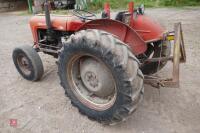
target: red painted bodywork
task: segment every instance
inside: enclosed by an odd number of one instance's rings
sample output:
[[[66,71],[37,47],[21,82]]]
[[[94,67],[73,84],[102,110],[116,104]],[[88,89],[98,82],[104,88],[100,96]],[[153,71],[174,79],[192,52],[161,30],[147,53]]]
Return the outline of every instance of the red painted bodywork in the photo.
[[[104,11],[108,16],[109,19],[110,17],[110,4],[108,2],[104,4]]]
[[[149,18],[148,16],[144,15],[138,15],[132,20],[134,21],[131,21],[130,27],[132,27],[143,39],[146,43],[150,42],[154,42],[162,39],[163,38],[163,34],[165,31],[165,29],[161,27],[161,25],[155,21]]]
[[[141,54],[145,52],[147,48],[146,44],[143,39],[139,36],[137,32],[136,32],[131,28],[127,25],[122,23],[121,22],[110,19],[99,19],[91,21],[90,21],[86,23],[77,30],[92,29],[97,29],[102,30],[117,36],[119,39],[127,44],[132,48],[132,52],[136,55]]]
[[[129,25],[127,25],[118,21],[113,20],[109,19],[99,19],[86,22],[81,21],[80,19],[72,15],[64,16],[51,15],[51,21],[53,29],[55,30],[68,32],[69,31],[76,32],[83,29],[98,29],[106,31],[120,37],[118,38],[127,44],[132,48],[132,52],[137,55],[140,54],[144,53],[147,49],[147,43],[157,41],[162,39],[164,31],[164,29],[156,22],[144,15],[130,15],[133,16],[131,20]],[[38,29],[46,29],[45,15],[37,15],[39,16],[35,16],[30,20],[30,24],[35,44],[38,44]],[[129,9],[132,13],[133,9],[133,8],[129,7]]]
[[[61,16],[57,15],[51,15],[51,23],[54,30],[63,31],[77,31],[80,26],[84,24],[81,20],[74,16],[70,15],[59,15]],[[39,15],[32,17],[30,21],[30,24],[34,40],[35,43],[38,43],[38,37],[37,33],[38,29],[46,29],[46,25],[45,16],[43,15]]]
[[[128,11],[131,15],[130,19],[130,23],[132,23],[133,19],[134,7],[134,2],[130,2],[129,5]]]

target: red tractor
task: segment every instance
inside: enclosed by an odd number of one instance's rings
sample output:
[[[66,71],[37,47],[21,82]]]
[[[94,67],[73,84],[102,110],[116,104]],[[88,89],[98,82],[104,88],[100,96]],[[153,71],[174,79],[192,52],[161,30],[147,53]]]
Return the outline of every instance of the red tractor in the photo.
[[[185,52],[181,24],[176,24],[175,28],[175,32],[167,32],[160,25],[144,15],[144,6],[134,9],[134,3],[130,1],[128,11],[119,12],[115,19],[111,19],[109,3],[105,4],[104,10],[102,14],[102,18],[97,19],[95,14],[84,10],[73,10],[71,15],[50,15],[48,3],[46,0],[44,7],[45,7],[45,15],[37,15],[31,18],[30,24],[34,40],[33,48],[27,45],[15,48],[13,52],[13,61],[19,73],[26,79],[32,81],[37,81],[41,79],[44,71],[42,62],[37,52],[43,52],[58,58],[58,73],[61,85],[65,90],[66,95],[69,97],[73,105],[78,108],[80,112],[89,118],[105,124],[113,124],[125,120],[129,115],[135,111],[144,94],[144,81],[155,83],[162,86],[173,85],[178,85],[179,81],[179,63],[185,61]],[[150,75],[155,73],[165,66],[168,60],[173,61],[173,78],[165,80],[156,78]],[[171,42],[174,42],[174,53],[171,57]]]

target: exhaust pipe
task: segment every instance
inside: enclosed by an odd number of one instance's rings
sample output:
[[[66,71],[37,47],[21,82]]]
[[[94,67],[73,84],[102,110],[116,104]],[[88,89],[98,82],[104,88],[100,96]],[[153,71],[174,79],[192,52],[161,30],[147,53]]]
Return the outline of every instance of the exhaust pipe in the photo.
[[[48,0],[45,0],[44,7],[45,13],[45,17],[46,21],[47,29],[51,29],[52,28],[51,24],[51,20],[50,16],[49,7]]]
[[[47,41],[53,41],[54,40],[53,37],[53,33],[51,21],[50,13],[49,9],[49,5],[48,0],[45,0],[44,6],[45,16],[46,23],[47,29]]]

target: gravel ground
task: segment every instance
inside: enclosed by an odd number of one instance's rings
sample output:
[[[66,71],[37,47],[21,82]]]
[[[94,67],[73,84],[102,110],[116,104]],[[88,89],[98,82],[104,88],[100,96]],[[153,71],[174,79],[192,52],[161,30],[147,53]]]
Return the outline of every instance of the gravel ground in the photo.
[[[147,13],[159,21],[168,29],[173,29],[173,23],[181,21],[183,25],[187,55],[187,63],[181,66],[181,79],[180,88],[161,88],[160,90],[153,88],[149,85],[145,85],[145,96],[143,101],[137,111],[125,122],[115,126],[104,126],[89,120],[86,117],[79,114],[76,108],[72,107],[69,99],[65,97],[63,88],[59,84],[59,79],[57,75],[57,67],[55,63],[56,60],[46,55],[40,54],[44,63],[45,74],[40,82],[30,82],[23,79],[17,72],[13,64],[11,56],[13,48],[16,46],[25,44],[32,45],[32,36],[29,28],[28,21],[31,16],[19,16],[14,13],[0,14],[0,65],[0,133],[61,133],[65,132],[72,133],[99,133],[103,132],[108,133],[114,132],[135,133],[200,133],[200,92],[199,88],[200,84],[200,66],[198,66],[200,59],[199,55],[200,51],[200,8],[169,9],[165,8],[161,9],[147,9]],[[169,62],[168,64],[159,75],[169,75],[171,65]],[[17,127],[11,127],[9,121],[11,119],[17,119]]]

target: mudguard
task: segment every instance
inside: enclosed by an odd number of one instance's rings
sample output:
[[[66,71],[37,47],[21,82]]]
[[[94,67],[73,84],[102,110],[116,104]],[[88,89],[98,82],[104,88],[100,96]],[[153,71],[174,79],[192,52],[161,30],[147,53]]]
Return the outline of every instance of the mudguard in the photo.
[[[98,20],[93,20],[86,23],[81,26],[78,30],[93,29],[97,29],[105,31],[110,33],[116,36],[122,41],[128,45],[129,45],[132,50],[132,52],[136,55],[142,54],[143,53],[147,50],[147,46],[145,42],[136,31],[127,25],[118,21],[113,20],[109,19],[96,19]]]
[[[146,43],[154,42],[160,40],[164,39],[163,38],[163,34],[165,33],[165,29],[158,23],[152,19],[145,15],[138,15],[134,17],[130,24],[130,28],[131,26],[141,37]]]

